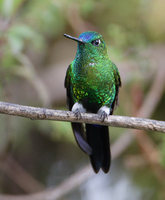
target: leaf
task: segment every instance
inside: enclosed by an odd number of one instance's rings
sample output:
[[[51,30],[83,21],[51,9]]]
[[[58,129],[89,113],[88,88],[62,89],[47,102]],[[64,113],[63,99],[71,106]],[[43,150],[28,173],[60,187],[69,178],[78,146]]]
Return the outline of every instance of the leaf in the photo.
[[[3,16],[7,17],[11,17],[12,13],[13,15],[14,13],[19,7],[23,1],[24,0],[0,0],[0,12]]]
[[[18,53],[18,52],[22,51],[25,46],[26,42],[29,41],[32,43],[30,44],[37,48],[42,46],[43,44],[43,39],[41,35],[35,31],[30,27],[26,25],[20,24],[16,24],[10,28],[8,32],[8,40],[11,48],[14,53]]]

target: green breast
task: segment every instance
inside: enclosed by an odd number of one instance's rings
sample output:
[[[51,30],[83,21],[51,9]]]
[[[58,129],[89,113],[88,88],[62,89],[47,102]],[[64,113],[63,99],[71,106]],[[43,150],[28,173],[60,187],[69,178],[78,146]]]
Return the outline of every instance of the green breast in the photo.
[[[78,64],[73,62],[72,66],[71,83],[72,88],[71,89],[74,102],[81,102],[86,108],[91,107],[100,107],[103,105],[111,106],[114,100],[116,92],[115,82],[113,70],[110,60],[106,63],[102,64],[95,64],[93,63],[81,66],[77,66],[77,65]]]

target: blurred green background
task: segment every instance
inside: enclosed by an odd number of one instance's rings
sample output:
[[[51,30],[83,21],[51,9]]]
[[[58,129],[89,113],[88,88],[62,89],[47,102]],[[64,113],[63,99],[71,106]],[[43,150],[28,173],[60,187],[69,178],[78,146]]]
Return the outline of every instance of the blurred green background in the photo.
[[[121,74],[122,84],[119,97],[119,105],[114,114],[135,116],[151,88],[154,79],[161,68],[165,66],[165,0],[159,0],[86,0],[82,1],[78,0],[0,0],[0,100],[14,103],[66,110],[64,83],[64,79],[67,67],[74,58],[76,51],[76,44],[64,38],[62,34],[67,33],[77,37],[81,32],[91,30],[100,32],[104,37],[108,47],[109,56],[118,67]],[[27,194],[42,190],[49,187],[56,187],[79,169],[89,163],[87,156],[78,149],[71,130],[70,123],[45,121],[36,121],[15,117],[0,115],[0,188],[1,194]],[[151,133],[145,140],[151,142],[152,152],[147,142],[143,145],[137,137],[121,156],[113,161],[111,172],[107,175],[99,174],[93,176],[60,199],[79,199],[83,200],[94,199],[109,199],[116,200],[131,199],[138,200],[142,199],[155,200],[165,199],[164,187],[165,183],[165,140],[164,135]],[[153,110],[153,114],[148,117],[160,120],[165,120],[165,94],[160,94],[158,105]],[[124,129],[110,128],[112,143],[125,133]],[[150,162],[150,155],[156,151],[156,155]],[[157,98],[157,94],[150,99]]]

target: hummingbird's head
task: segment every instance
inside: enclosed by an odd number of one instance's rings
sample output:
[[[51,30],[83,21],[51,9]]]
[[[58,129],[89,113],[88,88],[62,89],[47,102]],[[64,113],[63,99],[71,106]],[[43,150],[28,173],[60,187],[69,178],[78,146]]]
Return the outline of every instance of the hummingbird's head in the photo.
[[[101,34],[98,33],[93,31],[87,31],[89,32],[85,32],[81,33],[79,37],[77,38],[71,36],[66,34],[64,34],[64,36],[70,39],[74,40],[78,42],[78,49],[77,53],[79,54],[83,54],[83,56],[93,57],[98,56],[107,55],[107,51],[105,43]]]

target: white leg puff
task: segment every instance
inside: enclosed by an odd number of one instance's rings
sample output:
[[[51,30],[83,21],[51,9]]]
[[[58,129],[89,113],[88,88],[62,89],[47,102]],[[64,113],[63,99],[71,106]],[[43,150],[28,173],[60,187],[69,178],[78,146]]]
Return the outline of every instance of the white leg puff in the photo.
[[[110,113],[111,109],[110,108],[106,106],[102,106],[98,111],[99,112],[97,112],[100,117],[103,122],[105,118],[107,118]]]
[[[86,110],[81,103],[76,102],[73,106],[72,108],[72,112],[74,112],[74,113],[79,120],[81,117],[81,113],[85,113],[86,111]]]

